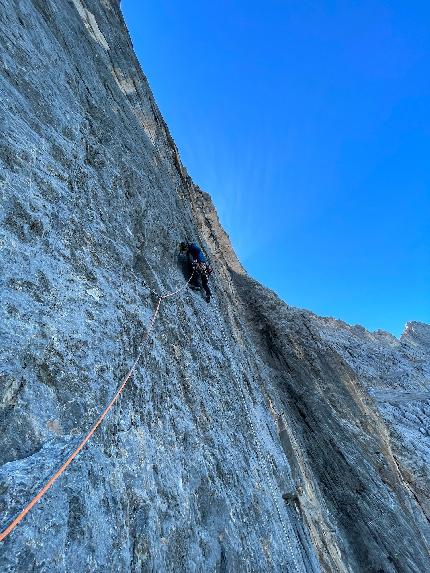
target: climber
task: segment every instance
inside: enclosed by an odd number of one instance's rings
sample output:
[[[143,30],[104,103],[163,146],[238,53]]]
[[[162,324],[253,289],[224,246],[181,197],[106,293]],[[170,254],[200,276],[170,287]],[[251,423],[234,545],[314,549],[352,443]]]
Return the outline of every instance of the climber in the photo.
[[[212,269],[206,260],[206,258],[199,246],[195,243],[181,242],[179,246],[180,253],[186,255],[190,268],[190,273],[193,272],[193,273],[190,283],[190,287],[196,290],[200,290],[202,287],[206,295],[205,301],[209,304],[211,295],[211,291],[208,284],[208,279]]]

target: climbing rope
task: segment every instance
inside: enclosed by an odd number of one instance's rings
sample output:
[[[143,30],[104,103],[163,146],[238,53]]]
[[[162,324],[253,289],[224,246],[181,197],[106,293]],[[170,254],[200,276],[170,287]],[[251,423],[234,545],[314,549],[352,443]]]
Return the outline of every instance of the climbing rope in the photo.
[[[146,333],[140,345],[140,349],[136,358],[133,364],[123,380],[117,392],[88,432],[76,448],[62,465],[52,476],[40,490],[9,525],[0,534],[0,541],[2,541],[9,535],[64,472],[84,447],[112,408],[122,393],[126,385],[132,376],[142,355],[144,345],[148,338],[155,324],[160,308],[162,301],[175,296],[185,289],[193,278],[194,270],[185,285],[174,291],[161,295],[152,290],[158,297],[157,305],[149,323]]]
[[[122,393],[126,385],[132,376],[143,353],[143,348],[154,326],[159,313],[162,301],[177,295],[186,288],[192,279],[195,271],[194,270],[186,284],[176,290],[161,295],[152,289],[144,282],[144,286],[157,296],[157,304],[150,321],[145,335],[141,343],[139,351],[135,360],[114,396],[89,431],[63,464],[53,475],[10,524],[0,534],[0,541],[4,540],[24,518],[52,486],[77,456],[91,438],[104,419],[113,407]],[[271,477],[264,459],[260,442],[248,405],[243,386],[234,372],[235,383],[239,388],[247,419],[252,432],[257,449],[257,456],[260,466],[266,475],[278,516],[286,538],[289,551],[296,570],[300,571],[292,546],[288,529],[281,512]],[[224,329],[221,324],[217,312],[217,320],[228,349],[231,355],[231,348]]]

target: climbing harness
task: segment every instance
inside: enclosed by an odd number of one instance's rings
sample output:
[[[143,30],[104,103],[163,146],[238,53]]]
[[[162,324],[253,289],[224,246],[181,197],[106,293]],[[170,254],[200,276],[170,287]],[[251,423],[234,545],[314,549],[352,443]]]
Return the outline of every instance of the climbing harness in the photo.
[[[140,349],[136,358],[133,364],[123,380],[117,392],[89,431],[63,464],[52,476],[40,490],[9,525],[0,534],[0,541],[2,541],[7,537],[51,487],[68,467],[90,439],[98,427],[112,408],[122,393],[127,383],[132,376],[142,355],[144,345],[148,338],[155,324],[160,308],[162,301],[168,298],[174,297],[186,288],[192,279],[194,272],[193,272],[185,285],[174,291],[161,295],[157,293],[158,299],[157,304],[150,321],[145,335],[140,345]]]
[[[0,534],[0,541],[4,540],[24,518],[64,472],[88,442],[118,400],[128,382],[133,375],[143,352],[144,345],[148,339],[157,319],[162,301],[175,296],[187,288],[193,278],[195,269],[185,284],[177,290],[163,294],[158,293],[152,289],[144,282],[145,287],[157,296],[157,304],[148,325],[146,333],[142,341],[136,358],[114,396],[88,432],[68,458],[10,524]],[[233,370],[236,384],[239,389],[248,422],[252,432],[257,449],[257,458],[260,466],[264,471],[285,536],[294,567],[300,573],[301,569],[298,564],[292,548],[290,534],[291,524],[287,527],[279,506],[272,478],[265,462],[260,442],[248,405],[244,389],[235,372]],[[224,329],[220,321],[218,308],[217,318],[225,343],[231,354],[231,348]]]

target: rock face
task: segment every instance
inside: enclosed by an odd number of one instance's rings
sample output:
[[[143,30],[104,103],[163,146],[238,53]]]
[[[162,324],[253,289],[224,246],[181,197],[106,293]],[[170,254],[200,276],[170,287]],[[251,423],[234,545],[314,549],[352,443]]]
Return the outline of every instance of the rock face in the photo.
[[[400,341],[383,332],[370,332],[290,307],[247,275],[233,252],[209,197],[189,179],[133,52],[118,0],[0,0],[1,113],[0,170],[1,207],[0,517],[3,530],[68,456],[114,393],[138,352],[159,294],[180,288],[186,282],[175,249],[184,236],[202,243],[215,268],[211,305],[187,288],[164,302],[135,374],[101,428],[56,484],[0,545],[0,571],[99,572],[258,571],[429,572],[430,326],[410,322]]]

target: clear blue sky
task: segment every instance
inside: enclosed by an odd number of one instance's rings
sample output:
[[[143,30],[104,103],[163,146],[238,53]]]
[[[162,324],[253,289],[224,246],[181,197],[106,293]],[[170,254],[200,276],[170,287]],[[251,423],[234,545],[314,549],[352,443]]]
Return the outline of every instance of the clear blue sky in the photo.
[[[383,328],[399,336],[407,320],[430,322],[430,3],[426,1],[383,0],[278,0],[158,1],[122,0],[122,7],[139,60],[180,151],[183,162],[196,183],[212,195],[222,221],[243,264],[250,274],[277,292],[287,303],[373,329]]]

